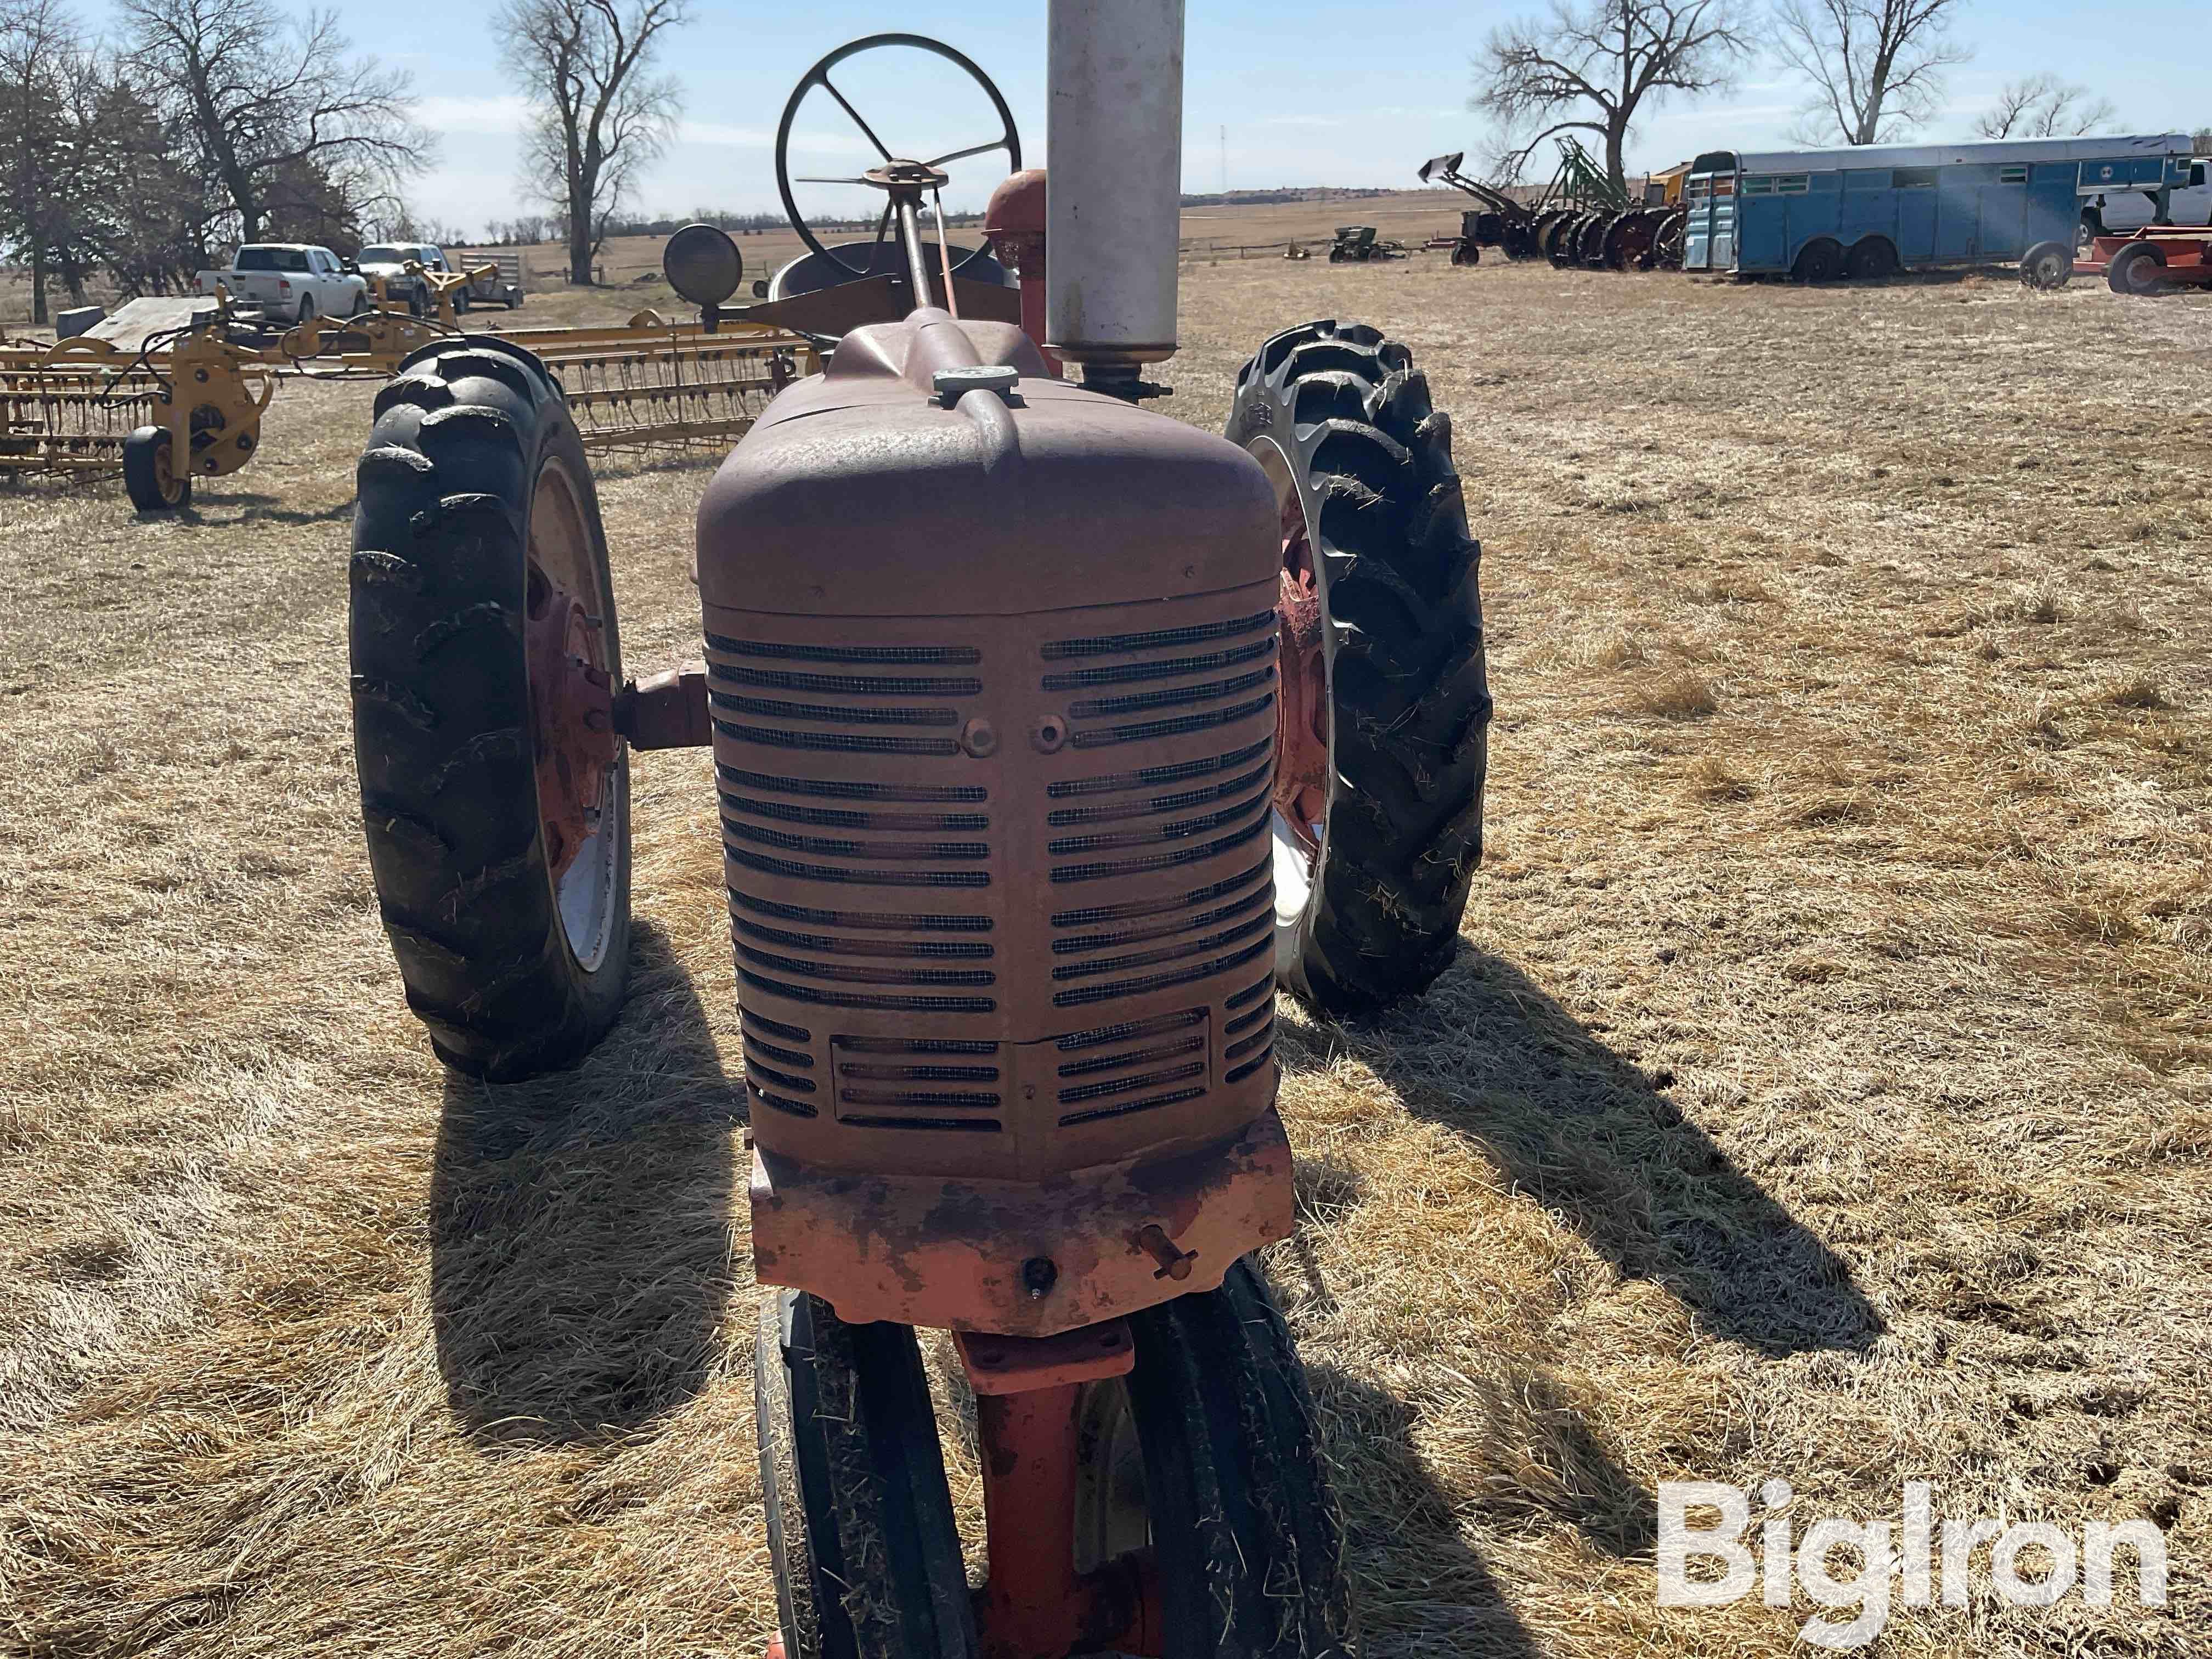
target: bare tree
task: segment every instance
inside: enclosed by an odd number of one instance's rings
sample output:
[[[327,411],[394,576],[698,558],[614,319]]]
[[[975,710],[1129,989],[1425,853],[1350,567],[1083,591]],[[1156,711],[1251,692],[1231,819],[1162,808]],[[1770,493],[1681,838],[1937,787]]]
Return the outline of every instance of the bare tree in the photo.
[[[523,154],[524,187],[550,205],[563,225],[572,283],[592,281],[592,263],[611,221],[644,167],[663,152],[680,112],[680,90],[675,78],[652,74],[662,33],[689,21],[688,0],[507,0],[494,23],[504,63],[532,106]]]
[[[1941,107],[1943,69],[1967,61],[1972,50],[1952,43],[1948,34],[1949,15],[1962,0],[1778,0],[1774,13],[1777,52],[1813,83],[1815,91],[1792,135],[1807,144],[1867,145],[1901,137],[1933,118]]]
[[[1592,131],[1602,139],[1607,171],[1616,186],[1625,181],[1624,147],[1638,112],[1676,93],[1697,94],[1726,88],[1750,43],[1730,0],[1554,0],[1546,17],[1521,19],[1492,32],[1475,64],[1476,88],[1468,107],[1495,118],[1504,136],[1499,169],[1508,178],[1516,177],[1533,149],[1546,137],[1570,131]]]
[[[0,5],[0,237],[19,247],[30,276],[33,323],[47,322],[46,282],[60,215],[58,198],[68,184],[65,160],[70,71],[82,53],[75,21],[57,0],[7,0]]]
[[[2043,72],[2008,84],[2000,90],[1995,106],[1975,120],[1973,131],[1986,138],[2071,137],[2087,135],[2115,121],[2118,109],[2110,98],[2093,98],[2086,87],[2063,82],[2057,76]]]
[[[188,123],[203,167],[234,215],[240,240],[261,239],[278,192],[297,196],[303,167],[343,194],[356,213],[374,208],[432,160],[432,139],[410,119],[413,98],[408,76],[352,53],[332,11],[313,12],[289,26],[270,0],[118,0],[141,74]]]

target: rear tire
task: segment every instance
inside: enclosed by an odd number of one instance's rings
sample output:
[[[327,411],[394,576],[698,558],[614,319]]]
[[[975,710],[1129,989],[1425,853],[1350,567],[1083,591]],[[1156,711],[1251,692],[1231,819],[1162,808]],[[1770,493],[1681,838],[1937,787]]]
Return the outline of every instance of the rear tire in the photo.
[[[1468,534],[1447,416],[1432,410],[1427,385],[1406,349],[1369,327],[1321,321],[1273,336],[1242,372],[1226,435],[1257,457],[1276,483],[1288,527],[1301,522],[1320,605],[1328,731],[1326,806],[1306,899],[1294,919],[1279,911],[1279,971],[1289,987],[1328,1013],[1352,1013],[1423,991],[1450,963],[1480,846],[1489,696],[1479,587],[1480,546]]]
[[[143,513],[175,511],[191,503],[192,482],[190,473],[174,467],[171,433],[167,428],[150,425],[136,429],[125,439],[122,447],[123,476],[126,492],[135,508]]]
[[[446,1065],[493,1081],[511,1081],[577,1060],[605,1033],[623,1005],[630,934],[627,755],[608,732],[581,740],[602,773],[579,761],[576,799],[541,799],[545,768],[568,762],[573,734],[538,711],[576,708],[574,697],[533,683],[530,648],[557,608],[564,641],[573,629],[584,675],[620,684],[620,646],[604,534],[587,464],[560,387],[533,356],[498,339],[474,337],[418,350],[376,397],[377,421],[358,468],[350,629],[356,754],[368,853],[380,909],[412,1007]]]
[[[794,1290],[771,1290],[763,1301],[756,1348],[756,1413],[768,1537],[777,1582],[779,1620],[787,1659],[963,1659],[975,1652],[977,1638],[927,1383],[912,1329],[897,1324],[847,1325],[823,1300]]]
[[[1462,241],[1453,248],[1449,262],[1455,266],[1465,266],[1471,267],[1479,264],[1480,258],[1480,248],[1471,242]]]
[[[1874,236],[1863,239],[1852,246],[1846,258],[1846,274],[1854,280],[1885,280],[1897,274],[1900,265],[1894,247],[1885,237]]]

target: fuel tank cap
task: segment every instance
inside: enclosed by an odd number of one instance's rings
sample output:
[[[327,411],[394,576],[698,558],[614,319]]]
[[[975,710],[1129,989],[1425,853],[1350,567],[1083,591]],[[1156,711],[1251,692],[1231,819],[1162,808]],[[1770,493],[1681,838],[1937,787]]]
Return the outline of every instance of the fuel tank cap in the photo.
[[[987,390],[1006,398],[1017,389],[1020,376],[1018,367],[988,364],[946,368],[935,370],[931,384],[940,404],[948,409],[955,406],[964,393],[975,390]]]

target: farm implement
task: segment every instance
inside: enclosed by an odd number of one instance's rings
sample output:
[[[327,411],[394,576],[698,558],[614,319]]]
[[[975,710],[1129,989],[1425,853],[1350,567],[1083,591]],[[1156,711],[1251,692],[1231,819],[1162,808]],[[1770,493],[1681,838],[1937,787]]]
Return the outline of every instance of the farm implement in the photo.
[[[2179,286],[2212,286],[2212,228],[2153,224],[2125,235],[2099,235],[2093,238],[2084,257],[2076,259],[2072,274],[2103,276],[2113,293],[2139,297],[2153,295]]]
[[[1463,172],[1464,152],[1431,158],[1418,170],[1423,183],[1445,183],[1475,199],[1479,206],[1462,214],[1461,235],[1443,240],[1455,264],[1477,264],[1483,246],[1498,246],[1510,260],[1547,259],[1555,265],[1620,270],[1680,269],[1686,216],[1679,200],[1679,180],[1669,183],[1669,199],[1659,206],[1634,204],[1576,140],[1565,136],[1559,139],[1559,165],[1534,204],[1523,203],[1504,189],[1472,178]]]
[[[1276,991],[1344,1014],[1422,992],[1452,961],[1480,841],[1489,711],[1477,570],[1443,419],[1406,348],[1366,326],[1320,320],[1273,332],[1241,371],[1224,437],[1146,409],[1176,342],[1183,5],[1177,0],[1054,0],[1049,27],[1049,167],[1027,173],[1006,106],[980,67],[921,36],[870,36],[823,58],[792,95],[775,154],[787,198],[793,115],[817,90],[844,106],[872,163],[844,183],[882,204],[876,241],[817,246],[809,282],[780,272],[756,321],[795,322],[832,345],[822,368],[781,389],[720,466],[696,521],[703,663],[629,682],[579,406],[530,348],[487,335],[428,342],[398,366],[361,457],[351,567],[351,684],[368,858],[407,1000],[447,1066],[497,1084],[582,1062],[623,1011],[631,940],[631,769],[652,749],[711,749],[735,967],[758,1313],[755,1401],[780,1659],[882,1656],[1053,1659],[1075,1653],[1316,1659],[1347,1653],[1352,1619],[1320,1425],[1291,1337],[1254,1253],[1293,1230],[1292,1158],[1277,1109]],[[830,80],[859,53],[946,58],[976,82],[999,137],[933,159],[893,151]],[[925,1352],[974,1406],[987,1569],[971,1587],[949,1493]],[[987,216],[995,266],[922,228],[952,163],[1003,149],[1008,170]],[[728,238],[696,226],[670,239],[669,279],[713,328],[742,270]]]
[[[211,314],[128,342],[84,336],[49,346],[0,346],[0,471],[120,475],[132,503],[142,511],[171,511],[188,505],[195,482],[236,473],[260,451],[263,420],[283,380],[388,377],[423,347],[461,337],[452,296],[481,272],[421,273],[436,295],[437,313],[416,316],[403,301],[385,301],[355,318],[315,317],[270,337],[217,296]],[[557,374],[586,448],[660,452],[724,446],[745,432],[775,392],[817,363],[811,343],[785,328],[736,320],[671,322],[647,311],[623,327],[510,330],[500,336],[526,350]]]

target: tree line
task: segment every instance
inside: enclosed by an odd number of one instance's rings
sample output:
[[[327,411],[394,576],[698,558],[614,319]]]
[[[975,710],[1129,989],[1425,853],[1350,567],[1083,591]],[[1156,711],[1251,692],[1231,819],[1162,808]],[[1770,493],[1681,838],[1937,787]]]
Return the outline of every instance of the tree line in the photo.
[[[65,0],[0,0],[0,242],[30,274],[33,322],[46,321],[50,288],[82,303],[88,282],[102,276],[127,294],[175,290],[226,246],[261,239],[308,240],[349,250],[365,224],[400,214],[402,185],[435,157],[432,137],[414,123],[408,77],[353,51],[330,10],[289,18],[267,0],[118,0],[115,39],[95,39]]]
[[[1624,183],[1626,142],[1637,117],[1674,97],[1705,97],[1730,90],[1741,71],[1765,51],[1802,77],[1810,89],[1789,137],[1811,148],[1900,142],[1927,126],[1944,108],[1945,73],[1972,56],[1951,27],[1962,0],[1776,0],[1762,12],[1749,0],[1551,0],[1549,11],[1493,29],[1476,59],[1471,109],[1492,118],[1498,135],[1492,161],[1503,179],[1515,183],[1541,142],[1559,134],[1590,134],[1615,186]],[[1990,138],[2071,137],[2110,128],[2119,114],[2111,100],[2045,72],[2008,83],[1972,125],[1976,136]],[[2197,152],[2212,154],[2212,130],[2197,134]]]

